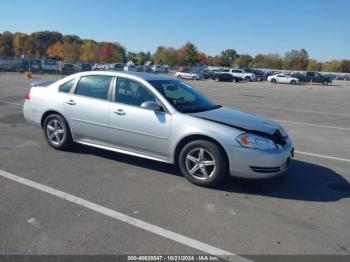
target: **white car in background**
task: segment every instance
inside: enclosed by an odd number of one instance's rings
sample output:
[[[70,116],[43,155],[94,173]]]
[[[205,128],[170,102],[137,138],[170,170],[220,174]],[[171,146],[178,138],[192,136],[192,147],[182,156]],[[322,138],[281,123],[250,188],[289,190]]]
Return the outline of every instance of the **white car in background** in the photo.
[[[186,79],[199,80],[203,79],[203,75],[201,75],[201,74],[188,71],[180,72],[179,71],[175,73],[175,77],[179,79]]]
[[[299,84],[299,79],[285,74],[278,74],[270,76],[266,79],[270,82],[275,84],[278,83],[294,84],[293,85]]]
[[[256,75],[253,73],[248,72],[243,69],[235,68],[237,69],[233,68],[235,69],[225,69],[221,71],[226,72],[227,72],[231,74],[231,75],[235,77],[240,78],[248,82],[251,81],[255,81],[256,79]]]
[[[57,61],[53,60],[44,60],[46,61],[42,61],[42,70],[45,72],[56,72],[58,69],[58,65]]]

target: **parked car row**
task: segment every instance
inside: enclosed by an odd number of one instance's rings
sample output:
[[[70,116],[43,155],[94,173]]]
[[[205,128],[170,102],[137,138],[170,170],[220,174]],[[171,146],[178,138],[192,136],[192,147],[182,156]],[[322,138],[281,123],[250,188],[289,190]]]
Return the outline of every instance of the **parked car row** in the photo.
[[[306,72],[304,73],[279,73],[268,77],[267,80],[271,82],[272,83],[286,83],[295,85],[303,82],[304,83],[318,83],[323,85],[327,85],[331,83],[332,83],[332,78],[328,76],[323,75],[317,72]]]
[[[257,78],[256,74],[252,72],[245,69],[237,68],[232,68],[230,69],[207,70],[188,70],[184,69],[175,73],[175,77],[179,79],[188,79],[197,80],[208,79],[212,79],[218,82],[222,81],[229,82],[249,81],[253,81],[257,80],[262,81],[263,79],[262,75],[259,75],[259,78]]]
[[[283,72],[273,71],[265,72],[261,70],[245,68],[229,68],[209,70],[205,69],[201,70],[193,70],[182,68],[175,73],[175,77],[179,79],[188,79],[195,80],[212,79],[218,82],[238,82],[243,81],[247,82],[254,81],[264,81],[266,80],[274,84],[280,83],[283,84],[290,84],[295,85],[303,83],[318,83],[323,85],[327,85],[332,83],[332,77],[316,72]]]
[[[28,59],[0,58],[0,71],[15,71],[20,72],[31,71],[37,73],[43,72],[48,73],[70,74],[78,72],[87,71],[91,71],[91,64],[87,63],[75,63],[77,64],[69,63],[64,63],[59,61],[53,60],[45,60],[41,61],[40,59]]]

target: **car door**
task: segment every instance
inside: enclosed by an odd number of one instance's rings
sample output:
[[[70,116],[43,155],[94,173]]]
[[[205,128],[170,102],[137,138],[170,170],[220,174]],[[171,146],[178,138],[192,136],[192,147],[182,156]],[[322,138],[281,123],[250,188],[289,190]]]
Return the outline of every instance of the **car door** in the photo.
[[[73,90],[65,96],[64,101],[65,109],[69,119],[70,125],[76,139],[82,141],[103,143],[108,142],[109,128],[109,109],[110,105],[109,96],[109,92],[112,80],[112,76],[98,75],[82,76]]]
[[[279,75],[279,83],[288,83],[289,81],[287,76],[283,75]]]
[[[133,151],[158,157],[168,157],[169,151],[169,142],[171,127],[171,115],[165,111],[154,111],[142,108],[141,103],[148,101],[158,101],[155,95],[145,86],[139,82],[126,78],[122,78],[118,77],[116,84],[114,95],[114,100],[111,104],[110,113],[110,141],[113,145]]]
[[[246,73],[242,70],[237,70],[237,71],[239,75],[239,77],[242,77],[240,78],[245,79],[246,75]]]
[[[191,78],[191,73],[189,72],[183,72],[183,78],[187,79]]]

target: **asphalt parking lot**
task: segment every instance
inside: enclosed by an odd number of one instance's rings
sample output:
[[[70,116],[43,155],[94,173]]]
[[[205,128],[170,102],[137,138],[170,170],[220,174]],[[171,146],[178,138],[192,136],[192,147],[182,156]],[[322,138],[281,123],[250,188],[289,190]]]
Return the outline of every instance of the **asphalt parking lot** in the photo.
[[[72,195],[128,216],[176,233],[187,238],[177,239],[158,235],[146,228],[139,227],[56,196],[0,176],[0,254],[202,254],[204,249],[196,248],[200,243],[239,255],[263,255],[276,254],[295,255],[350,254],[350,82],[335,81],[331,86],[314,85],[308,86],[274,85],[266,82],[236,83],[217,83],[211,80],[190,82],[219,104],[270,118],[280,123],[288,132],[294,141],[297,150],[293,165],[284,176],[273,179],[255,181],[233,178],[227,179],[223,185],[214,189],[201,188],[191,184],[170,165],[78,145],[68,152],[55,151],[47,145],[41,131],[25,122],[22,115],[24,89],[32,82],[56,78],[56,75],[35,75],[33,79],[27,80],[19,73],[0,73],[0,170]],[[190,246],[188,239],[200,241]]]

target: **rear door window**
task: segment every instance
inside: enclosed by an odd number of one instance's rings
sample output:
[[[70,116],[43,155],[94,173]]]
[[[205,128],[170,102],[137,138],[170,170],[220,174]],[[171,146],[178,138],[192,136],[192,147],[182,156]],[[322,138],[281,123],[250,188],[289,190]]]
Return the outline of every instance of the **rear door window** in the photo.
[[[63,84],[59,87],[59,91],[65,93],[69,93],[72,88],[74,85],[76,81],[76,79],[73,79]]]
[[[111,76],[85,76],[83,77],[82,77],[77,85],[75,93],[78,95],[94,98],[107,100],[109,91],[110,85],[112,78]]]

